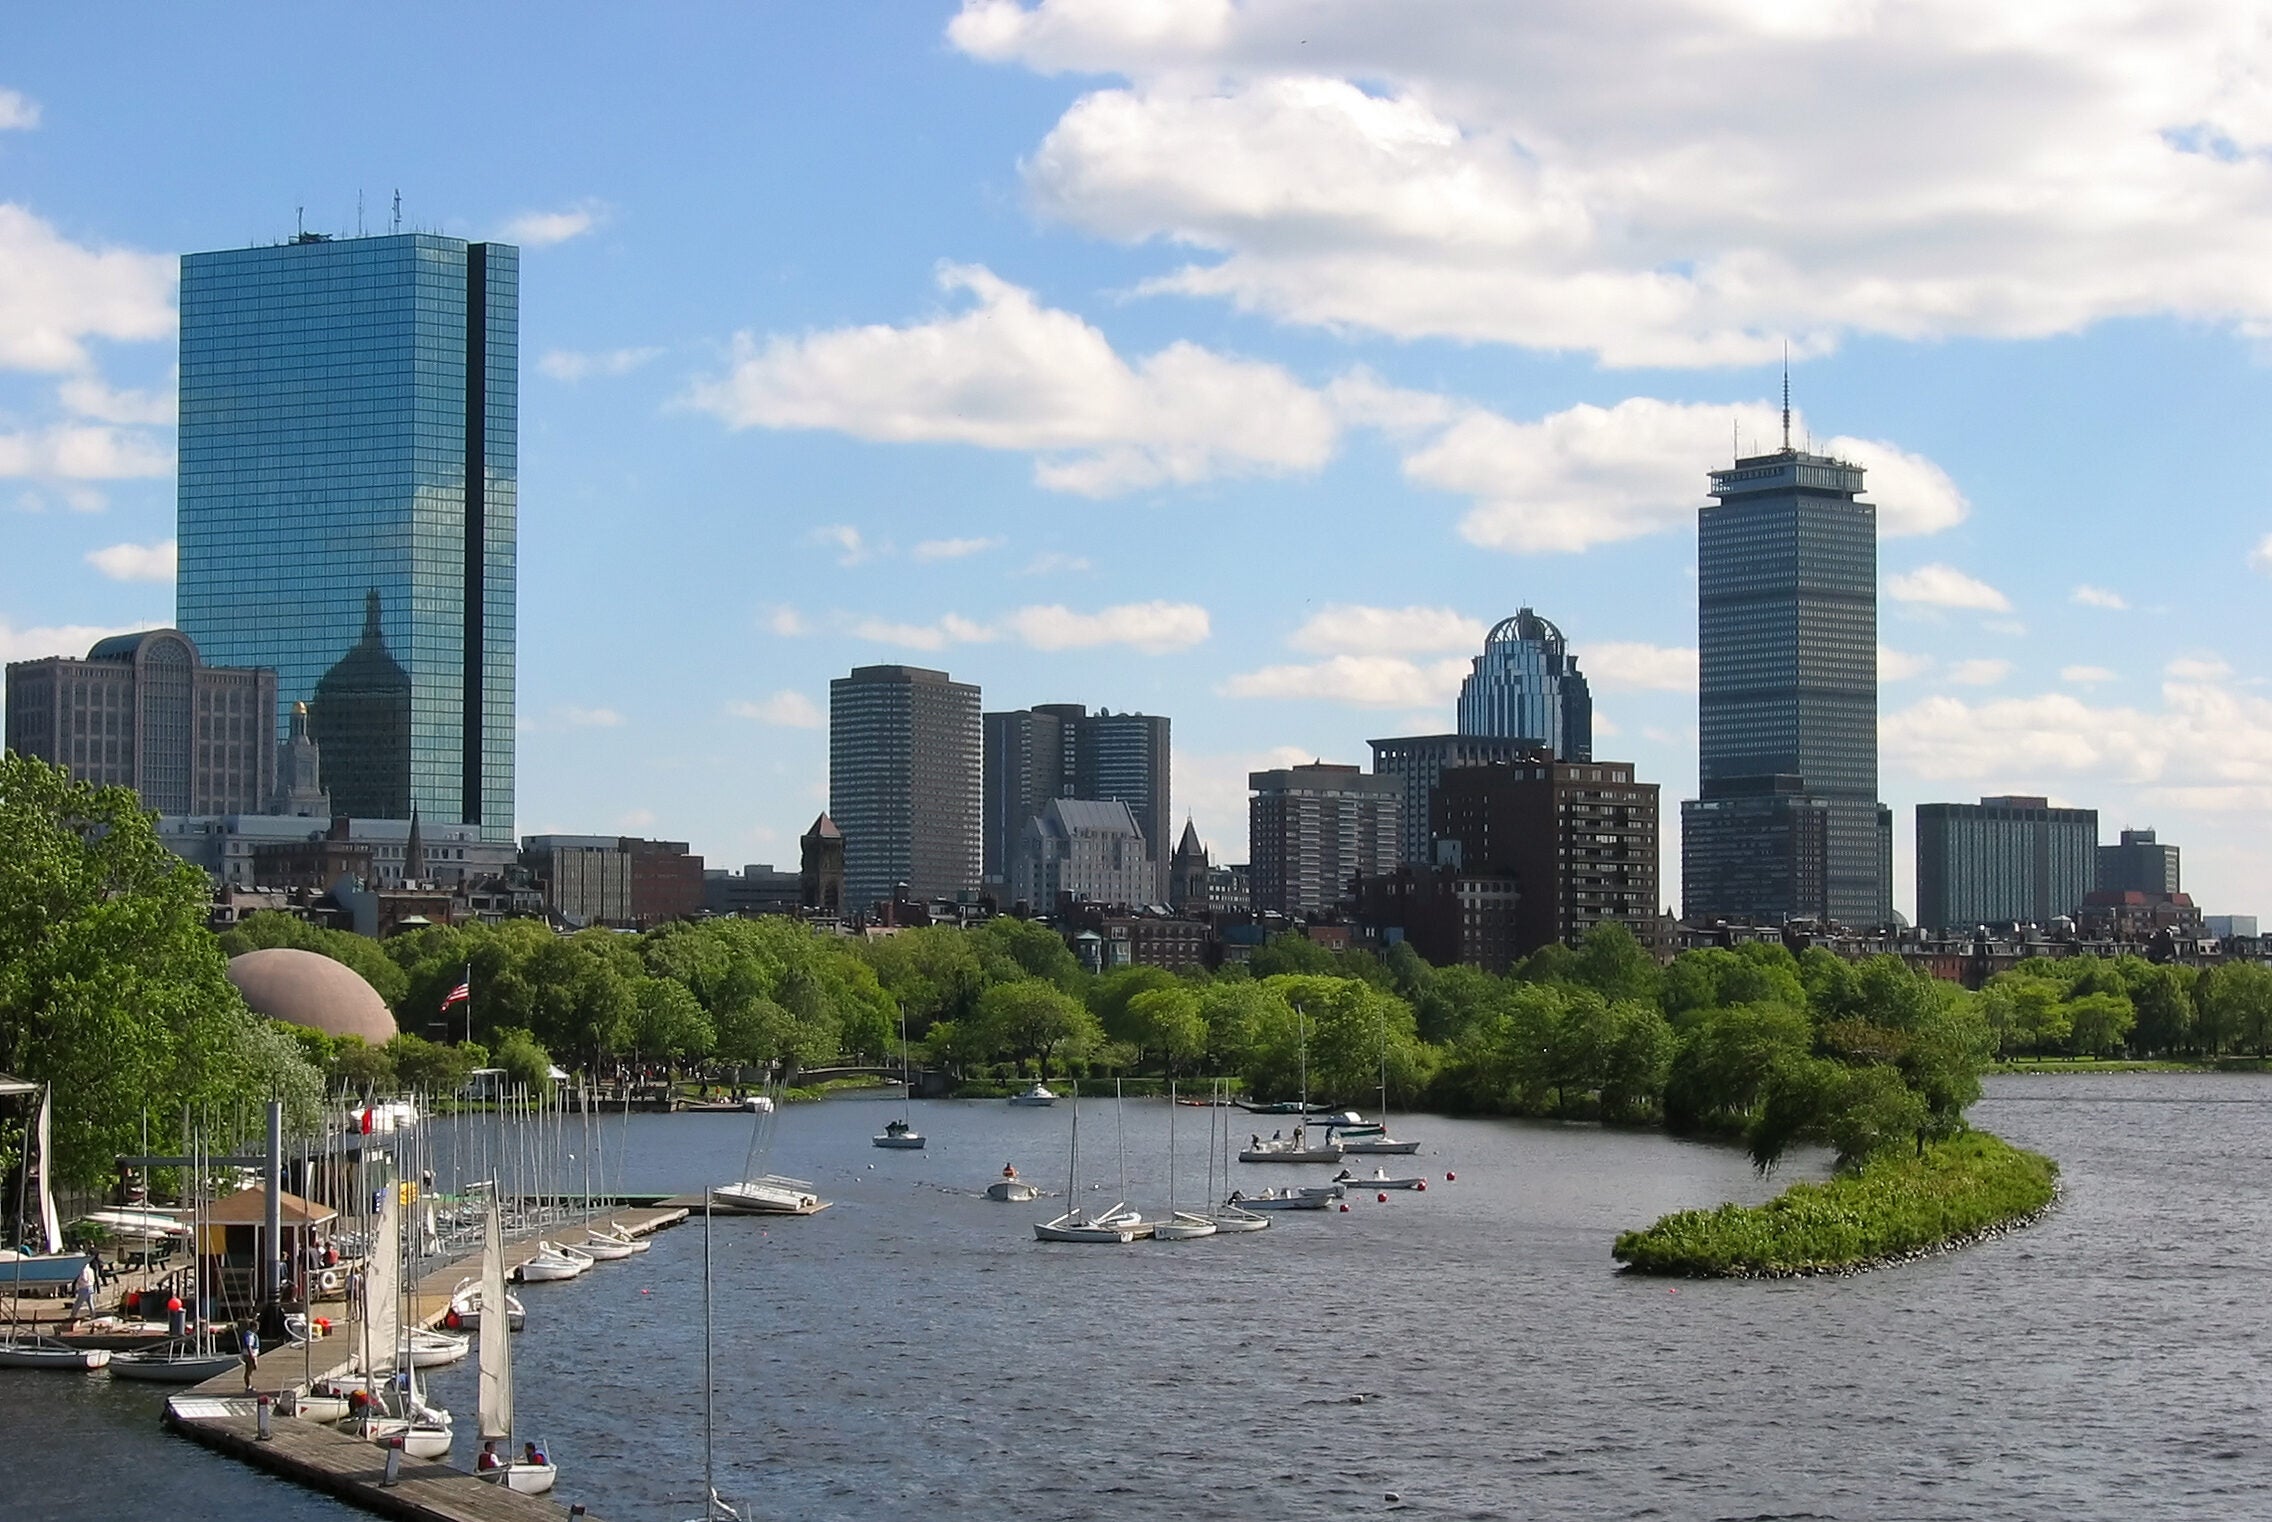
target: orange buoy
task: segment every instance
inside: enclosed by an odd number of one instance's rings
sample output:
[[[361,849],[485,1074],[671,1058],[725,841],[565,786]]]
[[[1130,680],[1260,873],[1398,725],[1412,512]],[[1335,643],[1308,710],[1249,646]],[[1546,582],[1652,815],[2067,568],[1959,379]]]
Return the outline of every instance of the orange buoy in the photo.
[[[1386,1192],[1379,1192],[1376,1197],[1378,1203],[1388,1203],[1388,1196]]]

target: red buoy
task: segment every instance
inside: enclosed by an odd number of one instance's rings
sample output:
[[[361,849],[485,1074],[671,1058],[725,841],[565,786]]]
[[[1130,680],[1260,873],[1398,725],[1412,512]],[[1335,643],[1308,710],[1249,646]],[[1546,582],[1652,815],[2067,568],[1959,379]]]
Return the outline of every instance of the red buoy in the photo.
[[[1455,1181],[1457,1176],[1455,1172],[1446,1171],[1446,1182]]]
[[[1415,1185],[1416,1191],[1425,1192],[1427,1185],[1423,1178]]]
[[[1388,1196],[1386,1192],[1379,1192],[1376,1197],[1378,1203],[1388,1203]]]
[[[1345,1201],[1338,1206],[1340,1213],[1348,1213],[1349,1207]]]

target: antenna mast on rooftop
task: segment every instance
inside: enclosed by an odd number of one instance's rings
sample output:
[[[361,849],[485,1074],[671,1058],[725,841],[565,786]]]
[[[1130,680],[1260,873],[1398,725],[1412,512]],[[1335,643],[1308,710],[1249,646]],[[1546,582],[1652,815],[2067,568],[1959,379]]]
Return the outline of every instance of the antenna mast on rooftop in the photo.
[[[399,187],[394,190],[392,205],[392,219],[390,231],[395,234],[399,234],[401,223],[401,198]]]
[[[1782,425],[1783,449],[1787,453],[1791,447],[1790,379],[1787,340],[1784,346],[1783,369]]]

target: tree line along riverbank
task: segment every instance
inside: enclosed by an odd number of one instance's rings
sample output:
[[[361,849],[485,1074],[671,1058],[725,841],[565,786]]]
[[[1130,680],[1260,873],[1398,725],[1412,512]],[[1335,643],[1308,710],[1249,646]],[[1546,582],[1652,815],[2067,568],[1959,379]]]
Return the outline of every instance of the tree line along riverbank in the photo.
[[[1890,956],[1860,963],[1770,945],[1688,952],[1662,965],[1619,926],[1535,953],[1502,977],[1467,967],[1431,967],[1405,946],[1337,952],[1292,935],[1258,948],[1249,963],[1188,975],[1142,966],[1089,975],[1049,927],[1011,918],[869,938],[833,936],[786,918],[673,924],[638,936],[596,931],[561,937],[537,922],[430,927],[376,942],[264,914],[217,938],[203,928],[203,878],[165,853],[129,791],[91,788],[14,754],[0,757],[0,1069],[56,1081],[60,1171],[92,1184],[136,1141],[143,1115],[277,1095],[309,1114],[327,1089],[451,1091],[473,1065],[502,1065],[541,1092],[551,1064],[592,1073],[637,1068],[700,1078],[764,1065],[790,1072],[840,1061],[895,1062],[902,1009],[916,1060],[979,1081],[1027,1075],[1232,1075],[1258,1098],[1291,1097],[1305,1074],[1312,1099],[1365,1106],[1383,1083],[1394,1107],[1589,1120],[1738,1138],[1765,1169],[1796,1145],[1829,1147],[1843,1173],[1959,1135],[1998,1036],[1999,998],[1921,976]],[[411,1032],[380,1048],[253,1020],[222,972],[225,955],[269,945],[303,946],[356,968]],[[463,980],[473,995],[443,1017],[445,997]]]

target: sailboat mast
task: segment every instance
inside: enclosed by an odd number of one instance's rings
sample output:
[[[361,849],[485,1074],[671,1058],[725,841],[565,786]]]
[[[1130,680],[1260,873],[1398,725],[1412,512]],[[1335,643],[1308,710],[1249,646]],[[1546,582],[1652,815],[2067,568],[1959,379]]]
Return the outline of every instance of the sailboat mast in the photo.
[[[903,1099],[903,1118],[912,1129],[911,1114],[911,1091],[906,1015],[904,1001],[899,1004]]]
[[[1171,1218],[1176,1212],[1177,1199],[1176,1184],[1176,1125],[1177,1091],[1175,1080],[1171,1076],[1170,1087],[1170,1120],[1168,1146],[1168,1205]]]
[[[1071,1135],[1068,1170],[1067,1207],[1069,1212],[1079,1209],[1079,1197],[1077,1192],[1078,1164],[1078,1079],[1071,1083],[1070,1103],[1071,1121]]]
[[[705,1484],[704,1517],[706,1522],[715,1515],[716,1495],[714,1480],[714,1396],[712,1298],[712,1202],[706,1191],[704,1207],[703,1290],[705,1326],[705,1463],[704,1474]]]

